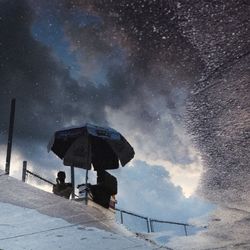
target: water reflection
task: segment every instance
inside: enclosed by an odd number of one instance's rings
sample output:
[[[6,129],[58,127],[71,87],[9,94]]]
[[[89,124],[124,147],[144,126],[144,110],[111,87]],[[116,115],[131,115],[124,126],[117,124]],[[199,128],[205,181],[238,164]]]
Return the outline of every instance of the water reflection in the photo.
[[[225,1],[218,5],[198,3],[194,6],[199,8],[201,12],[196,12],[192,7],[189,11],[191,21],[185,26],[187,34],[192,26],[193,32],[192,43],[196,45],[201,57],[206,61],[205,77],[192,86],[193,91],[189,101],[189,130],[195,138],[197,146],[202,154],[204,169],[200,194],[212,202],[218,204],[219,208],[211,214],[207,230],[193,237],[173,240],[169,246],[184,249],[206,249],[210,248],[227,249],[250,249],[249,237],[250,229],[249,221],[250,215],[249,205],[250,175],[249,166],[250,144],[249,136],[250,126],[250,77],[249,68],[250,58],[249,51],[250,47],[249,40],[249,22],[247,22],[249,10],[249,5],[244,1]],[[216,20],[220,22],[220,26],[216,26]]]
[[[1,1],[1,34],[2,40],[0,50],[4,56],[0,66],[1,77],[1,111],[3,121],[8,120],[9,100],[15,92],[19,107],[16,120],[15,149],[20,158],[33,162],[50,171],[58,169],[58,163],[48,159],[48,155],[40,148],[45,148],[45,141],[56,128],[90,121],[103,124],[109,124],[124,132],[135,147],[139,159],[147,161],[151,165],[168,166],[169,173],[164,168],[146,166],[139,162],[131,173],[123,171],[120,178],[120,206],[153,218],[187,222],[191,218],[195,218],[212,211],[209,204],[203,204],[196,198],[184,196],[179,183],[172,181],[179,169],[197,173],[196,159],[189,147],[189,143],[183,135],[182,125],[186,100],[188,96],[188,108],[187,128],[196,143],[197,150],[201,152],[204,167],[199,195],[220,207],[208,217],[207,230],[190,237],[171,241],[172,246],[182,243],[190,249],[188,242],[196,249],[212,247],[249,247],[249,207],[250,173],[249,169],[250,141],[250,118],[249,53],[250,49],[249,30],[249,4],[246,0],[204,1],[127,1],[125,5],[122,1],[62,1],[62,5],[57,1]],[[4,121],[0,125],[2,132],[7,130]],[[139,222],[135,229],[142,227],[143,222]],[[73,65],[77,66],[74,70],[69,70]],[[75,73],[79,67],[83,72]],[[164,164],[155,163],[160,159]],[[57,63],[62,60],[66,65]],[[70,74],[76,74],[73,79]]]
[[[173,237],[182,236],[190,236],[195,235],[200,232],[206,230],[208,226],[208,218],[204,217],[198,219],[194,217],[190,224],[180,223],[172,221],[157,220],[139,215],[128,211],[120,210],[116,210],[116,221],[124,226],[131,231],[143,236],[145,238],[152,240],[160,245],[166,245],[170,242]]]

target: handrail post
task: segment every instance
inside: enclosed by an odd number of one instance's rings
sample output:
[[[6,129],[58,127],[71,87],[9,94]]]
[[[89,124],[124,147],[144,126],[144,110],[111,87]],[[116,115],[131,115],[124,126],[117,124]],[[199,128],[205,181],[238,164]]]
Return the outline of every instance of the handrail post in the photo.
[[[184,225],[185,234],[187,237],[187,229],[186,225]]]
[[[149,234],[150,232],[150,227],[149,222],[149,218],[147,218],[147,230]]]
[[[74,172],[74,168],[75,167],[71,166],[71,182],[73,189],[72,196],[71,196],[73,200],[75,197],[75,181]]]
[[[23,166],[22,177],[22,181],[25,182],[26,178],[27,165],[27,161],[23,161]]]
[[[7,150],[6,161],[5,170],[6,174],[10,175],[9,174],[10,170],[10,166],[11,156],[12,146],[13,132],[14,128],[15,112],[15,106],[16,100],[14,99],[12,99],[11,104],[10,118],[9,125],[8,137]]]
[[[88,202],[88,169],[86,169],[85,183],[86,187],[85,192],[85,203],[87,206]]]
[[[123,214],[122,210],[120,210],[121,222],[122,225],[123,223]]]
[[[153,220],[151,219],[149,219],[150,223],[150,228],[151,232],[154,232],[153,224]]]

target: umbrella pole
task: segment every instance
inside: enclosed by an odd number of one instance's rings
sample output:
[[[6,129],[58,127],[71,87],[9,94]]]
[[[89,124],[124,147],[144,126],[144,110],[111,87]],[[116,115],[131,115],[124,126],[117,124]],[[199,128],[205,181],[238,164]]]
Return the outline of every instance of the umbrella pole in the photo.
[[[88,182],[88,168],[86,171],[85,183],[86,185],[85,199],[85,203],[87,206],[88,202],[88,190],[87,186]]]

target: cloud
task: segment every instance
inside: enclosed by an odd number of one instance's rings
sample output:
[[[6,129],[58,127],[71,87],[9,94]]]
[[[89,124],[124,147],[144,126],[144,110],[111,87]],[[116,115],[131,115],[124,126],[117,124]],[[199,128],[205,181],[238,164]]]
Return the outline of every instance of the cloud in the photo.
[[[179,73],[178,67],[176,67],[177,72],[171,70],[174,64],[165,69],[154,61],[148,63],[153,67],[146,74],[144,71],[144,64],[135,64],[137,54],[129,56],[120,44],[110,45],[110,40],[103,33],[110,29],[110,23],[104,19],[99,23],[94,22],[86,25],[76,25],[76,19],[79,23],[80,18],[72,19],[72,10],[63,5],[58,5],[60,11],[55,15],[65,30],[65,39],[69,39],[71,44],[76,46],[79,60],[83,65],[92,67],[94,59],[97,73],[103,72],[101,78],[106,82],[98,85],[89,78],[93,72],[82,76],[78,81],[71,78],[70,73],[65,64],[55,58],[52,49],[45,46],[31,35],[31,26],[38,14],[35,10],[41,10],[40,14],[46,11],[43,3],[39,2],[35,7],[31,0],[29,5],[24,0],[11,3],[4,1],[2,5],[2,23],[1,36],[5,38],[2,48],[3,60],[1,87],[4,93],[1,106],[5,117],[4,121],[8,121],[8,100],[15,96],[17,100],[16,127],[15,136],[36,143],[48,141],[52,131],[67,125],[78,125],[88,121],[100,124],[108,124],[107,109],[112,110],[126,109],[128,111],[134,109],[130,118],[136,120],[135,127],[140,127],[143,133],[152,128],[152,134],[155,133],[158,145],[167,150],[157,152],[159,158],[167,157],[169,161],[186,163],[190,161],[185,142],[176,133],[181,132],[181,117],[184,111],[186,95],[186,85]],[[185,80],[190,78],[189,72],[181,70]],[[6,122],[1,124],[1,130],[6,130]],[[25,153],[26,149],[19,147]],[[125,32],[128,37],[130,32]],[[179,153],[175,152],[178,147]],[[64,16],[66,21],[62,22]],[[88,15],[83,11],[83,15]],[[56,10],[52,8],[51,12]],[[132,105],[136,106],[135,110]],[[173,147],[169,146],[170,142]],[[175,118],[172,114],[176,114]]]
[[[61,120],[62,109],[65,104],[61,102],[62,100],[61,91],[59,83],[67,85],[68,82],[75,83],[69,77],[67,71],[52,58],[50,50],[33,39],[30,32],[30,27],[32,20],[31,10],[24,1],[18,1],[10,3],[5,1],[1,3],[1,37],[4,37],[0,47],[2,56],[1,73],[2,77],[1,82],[2,95],[1,102],[1,112],[5,114],[3,121],[8,121],[9,100],[14,97],[17,97],[16,123],[17,130],[15,132],[17,137],[40,139],[46,137],[50,126],[58,120]],[[6,124],[1,123],[1,129],[6,129]]]
[[[182,187],[185,195],[189,196],[196,190],[202,170],[202,164],[199,156],[197,152],[194,148],[180,121],[176,120],[175,114],[172,114],[171,110],[168,110],[167,107],[158,110],[159,114],[159,119],[154,120],[150,123],[146,123],[141,117],[141,109],[137,109],[138,105],[135,99],[135,102],[131,102],[126,106],[118,110],[113,109],[106,107],[107,119],[110,125],[118,129],[129,141],[133,146],[136,152],[135,159],[145,161],[150,164],[159,164],[164,167],[166,171],[170,172],[171,180]],[[159,102],[162,103],[159,96],[156,101],[152,100],[148,101],[149,104],[143,105],[147,113],[153,113]]]
[[[152,218],[159,218],[167,220],[173,220],[173,218],[177,221],[186,222],[191,218],[199,216],[209,212],[213,207],[193,196],[188,198],[186,198],[183,194],[180,186],[174,185],[170,178],[169,172],[161,166],[154,165],[150,165],[142,161],[135,161],[132,166],[122,168],[111,172],[117,176],[119,184],[118,201],[117,206]],[[196,209],[192,208],[196,207]]]
[[[69,3],[67,11],[74,11],[75,7],[83,11],[83,15],[97,15],[101,17],[97,22],[84,26],[80,26],[75,22],[67,21],[65,25],[66,34],[84,69],[88,63],[95,72],[106,72],[100,88],[103,95],[98,95],[103,105],[106,119],[108,124],[123,132],[135,148],[138,158],[153,161],[159,160],[171,162],[164,166],[179,164],[180,168],[187,168],[191,164],[200,164],[194,153],[191,143],[184,131],[183,124],[185,109],[185,103],[188,93],[189,81],[195,77],[195,72],[190,73],[187,62],[187,48],[181,38],[174,45],[178,51],[182,51],[182,55],[177,53],[174,58],[162,57],[158,53],[171,53],[172,48],[169,40],[165,41],[165,49],[161,50],[164,43],[158,36],[148,42],[161,44],[160,48],[151,44],[142,44],[141,40],[148,36],[144,28],[139,26],[139,19],[133,19],[133,26],[138,25],[138,33],[142,32],[146,37],[140,36],[130,29],[126,17],[129,11],[123,4],[117,4],[107,1],[105,6],[99,10],[97,2],[91,2],[91,8],[81,3],[71,6]],[[112,10],[112,15],[107,15],[105,8]],[[179,63],[184,63],[185,67],[180,68]],[[106,103],[104,95],[108,97]],[[173,31],[177,36],[179,32]],[[193,185],[192,192],[196,189]],[[94,45],[89,41],[95,41]],[[196,68],[195,63],[191,67]],[[155,55],[159,56],[156,61]],[[196,173],[201,172],[201,168]],[[153,17],[149,16],[148,20]],[[196,184],[198,178],[197,173]]]

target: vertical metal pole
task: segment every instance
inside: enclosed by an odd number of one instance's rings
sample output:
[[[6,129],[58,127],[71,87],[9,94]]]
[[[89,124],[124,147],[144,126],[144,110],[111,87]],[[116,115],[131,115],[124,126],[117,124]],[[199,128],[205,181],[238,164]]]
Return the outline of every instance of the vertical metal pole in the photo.
[[[187,230],[186,225],[184,225],[185,234],[187,237]]]
[[[149,219],[150,218],[147,218],[147,230],[149,234],[150,232]]]
[[[150,228],[151,232],[154,232],[153,223],[154,222],[150,219],[149,218],[150,222]]]
[[[23,161],[23,168],[22,177],[22,181],[25,182],[26,178],[27,162],[28,161]]]
[[[88,186],[87,188],[88,180],[88,169],[86,169],[85,183],[86,187],[85,194],[85,203],[87,206],[88,202]]]
[[[7,150],[6,161],[5,170],[6,174],[9,174],[10,170],[10,165],[11,155],[12,145],[13,131],[14,127],[15,109],[15,99],[12,99],[11,104],[10,119],[9,124],[8,139]]]
[[[76,198],[75,197],[75,179],[74,172],[74,168],[75,167],[71,166],[71,183],[73,188],[72,199]]]
[[[123,224],[123,214],[122,210],[120,210],[121,220],[121,224]]]

